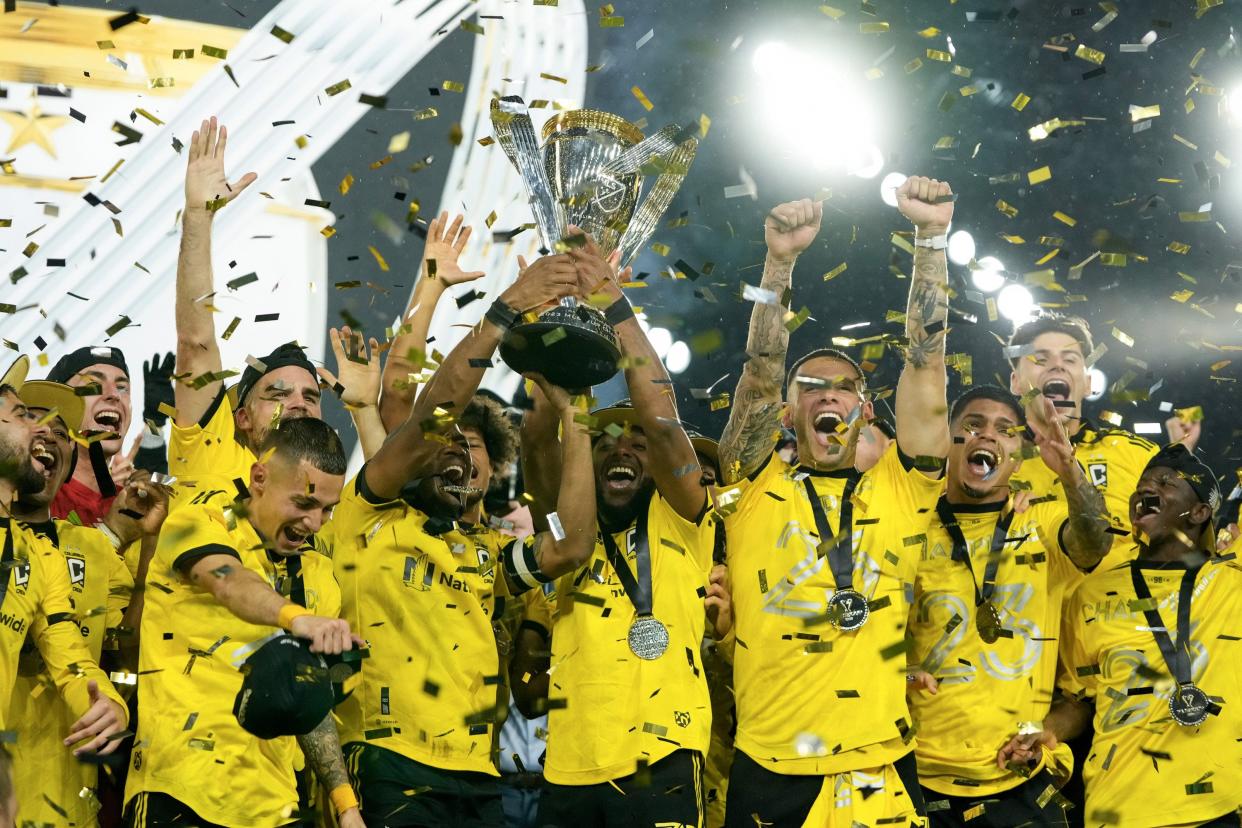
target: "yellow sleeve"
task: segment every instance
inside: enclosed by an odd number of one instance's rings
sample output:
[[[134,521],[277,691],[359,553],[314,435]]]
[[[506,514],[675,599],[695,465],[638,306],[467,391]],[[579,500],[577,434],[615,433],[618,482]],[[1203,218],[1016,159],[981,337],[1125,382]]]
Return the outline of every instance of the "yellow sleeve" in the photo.
[[[1064,693],[1078,697],[1095,698],[1097,689],[1098,658],[1089,651],[1085,639],[1087,630],[1083,597],[1086,584],[1084,581],[1066,602],[1063,611],[1059,653],[1058,686]]]
[[[905,516],[909,523],[920,531],[932,520],[936,503],[944,487],[943,476],[933,479],[914,467],[914,460],[901,453],[896,442],[892,441],[874,467],[863,476],[864,481],[870,480],[868,484],[859,486],[859,497],[869,505],[871,497],[878,493],[880,505],[890,514]]]
[[[212,470],[208,463],[203,462],[209,457],[208,453],[213,445],[218,443],[231,444],[235,442],[233,411],[223,384],[220,393],[197,424],[186,427],[178,426],[173,417],[168,448],[168,466],[170,475],[180,477],[204,473]]]
[[[75,717],[83,716],[90,706],[88,683],[95,680],[100,691],[125,709],[125,702],[91,655],[75,623],[68,569],[63,555],[46,540],[26,534],[32,582],[36,577],[43,586],[39,616],[31,628],[35,643],[44,661],[46,671]]]
[[[520,628],[533,628],[542,634],[545,639],[550,639],[553,622],[553,600],[545,589],[529,589],[520,596],[523,608],[523,615]]]
[[[1061,532],[1068,520],[1068,506],[1062,499],[1042,501],[1030,507],[1031,515],[1034,519],[1040,539],[1046,553],[1051,575],[1060,583],[1072,585],[1081,579],[1082,574],[1067,553],[1062,542]]]
[[[126,560],[113,551],[108,558],[109,562],[107,577],[108,595],[105,607],[106,612],[105,619],[109,638],[114,637],[114,632],[121,624],[123,617],[131,602],[134,588],[134,578],[127,565]]]
[[[225,554],[241,559],[227,528],[226,518],[221,510],[210,505],[188,505],[171,513],[164,522],[151,565],[151,571],[157,573],[174,573],[179,576],[187,572],[198,559],[210,554]]]

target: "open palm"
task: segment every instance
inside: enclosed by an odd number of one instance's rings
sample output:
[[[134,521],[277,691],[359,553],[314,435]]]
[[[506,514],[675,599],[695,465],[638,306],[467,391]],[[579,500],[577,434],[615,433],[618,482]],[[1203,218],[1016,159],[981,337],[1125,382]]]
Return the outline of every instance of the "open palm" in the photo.
[[[257,173],[247,173],[231,184],[225,174],[224,156],[227,142],[227,130],[213,117],[202,122],[199,130],[192,134],[188,155],[185,184],[186,203],[189,208],[213,211],[229,203],[257,179]]]
[[[464,216],[457,214],[450,223],[448,213],[444,211],[429,223],[426,245],[423,256],[425,273],[431,275],[433,260],[435,278],[448,287],[476,280],[484,275],[483,271],[464,272],[460,267],[458,260],[472,233],[472,229],[468,226],[463,227]]]
[[[339,393],[341,401],[348,407],[376,406],[378,402],[381,382],[380,345],[374,337],[369,340],[369,348],[363,345],[361,334],[356,334],[346,325],[341,329],[330,329],[330,339],[337,365],[337,371],[335,375],[325,367],[318,367],[319,374]]]

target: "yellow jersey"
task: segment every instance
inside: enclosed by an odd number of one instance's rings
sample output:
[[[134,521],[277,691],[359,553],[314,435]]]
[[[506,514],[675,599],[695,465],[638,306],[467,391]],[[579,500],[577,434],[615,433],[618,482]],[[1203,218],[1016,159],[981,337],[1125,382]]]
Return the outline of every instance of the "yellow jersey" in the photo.
[[[704,600],[712,563],[713,533],[705,514],[697,523],[682,518],[657,491],[651,495],[646,514],[654,618],[664,625],[669,638],[666,650],[655,659],[641,659],[631,651],[627,636],[638,615],[609,559],[603,540],[598,536],[591,556],[583,566],[555,581],[554,596],[543,603],[551,609],[551,660],[549,690],[548,746],[543,773],[549,782],[564,785],[592,785],[633,774],[641,764],[652,764],[681,748],[707,753],[710,741],[711,707],[700,650],[706,622]],[[632,574],[636,571],[636,525],[612,534],[612,540]]]
[[[500,551],[514,540],[486,526],[472,531],[451,523],[437,528],[427,515],[400,499],[384,500],[365,487],[365,468],[346,486],[331,522],[334,567],[342,589],[343,617],[372,645],[353,692],[337,709],[342,744],[358,741],[388,749],[415,761],[446,770],[498,774],[495,762],[498,735],[508,706],[508,684],[502,672],[493,624],[503,615],[504,583]]]
[[[1191,677],[1196,686],[1221,702],[1217,713],[1198,726],[1183,726],[1172,720],[1168,701],[1173,683],[1133,584],[1131,566],[1142,576],[1163,624],[1176,642],[1179,595],[1185,568],[1175,564],[1140,561],[1087,576],[1068,601],[1062,631],[1062,668],[1059,681],[1064,690],[1094,703],[1094,740],[1083,770],[1086,787],[1085,819],[1088,825],[1108,824],[1137,828],[1198,824],[1234,812],[1242,803],[1242,704],[1242,629],[1242,567],[1236,560],[1215,557],[1195,572],[1190,610]]]
[[[943,483],[918,471],[893,444],[861,479],[852,469],[835,472],[807,472],[789,465],[774,452],[747,482],[722,490],[724,502],[736,498],[726,518],[728,560],[735,618],[734,685],[737,710],[736,748],[774,773],[823,775],[886,765],[913,750],[906,698],[906,623],[923,539]],[[853,589],[869,600],[870,616],[862,627],[849,633],[837,629],[829,618],[828,601],[837,589],[827,556],[818,554],[820,541],[805,481],[809,481],[823,506],[834,536],[840,534],[841,496],[850,480],[856,481],[852,502]]]
[[[0,570],[6,588],[0,598],[0,698],[13,700],[18,679],[23,647],[29,637],[42,660],[28,656],[26,661],[32,671],[38,671],[40,663],[51,683],[64,699],[74,721],[90,708],[88,684],[94,680],[102,693],[124,707],[125,703],[89,651],[86,642],[74,621],[73,589],[65,556],[45,538],[6,517],[0,517],[4,562]],[[8,703],[0,704],[0,731],[19,722]],[[60,745],[67,753],[71,748]]]
[[[258,460],[253,451],[237,440],[233,410],[229,395],[222,386],[219,395],[197,424],[182,428],[172,421],[168,451],[168,474],[177,478],[169,510],[174,510],[193,501],[197,495],[222,490],[230,500],[239,495],[234,480],[240,480],[245,484],[249,483],[251,466]]]
[[[17,731],[17,740],[9,747],[14,757],[14,783],[19,799],[22,822],[37,825],[93,825],[97,808],[93,798],[79,796],[84,788],[93,790],[97,783],[97,765],[79,761],[62,742],[78,718],[56,691],[40,654],[34,649],[23,660],[8,713]],[[133,579],[112,544],[99,530],[60,520],[28,525],[31,529],[57,546],[68,571],[74,622],[92,659],[99,664],[107,640],[109,650],[115,648],[115,631],[119,627],[133,592]]]
[[[1085,420],[1081,429],[1070,439],[1074,446],[1075,456],[1089,481],[1104,497],[1111,523],[1117,534],[1128,536],[1131,529],[1129,522],[1129,500],[1147,463],[1160,447],[1123,429],[1098,427],[1089,420]],[[1012,477],[1011,486],[1016,480],[1018,488],[1029,488],[1035,497],[1051,494],[1063,500],[1064,496],[1060,480],[1038,455],[1024,461]],[[1135,553],[1133,543],[1116,542],[1097,569],[1110,569],[1131,559]]]
[[[207,554],[230,554],[283,594],[320,616],[339,616],[340,594],[329,558],[313,550],[287,557],[269,554],[257,532],[247,519],[232,513],[223,494],[207,502],[178,509],[166,518],[149,570],[141,630],[138,728],[125,795],[127,801],[142,792],[162,792],[177,799],[209,822],[270,828],[288,823],[298,801],[294,772],[303,762],[294,736],[263,740],[243,730],[232,712],[243,678],[239,668],[247,656],[281,630],[243,621],[182,575],[197,560]]]
[[[909,617],[910,663],[937,678],[938,694],[910,693],[910,707],[918,732],[916,754],[920,782],[927,788],[950,796],[981,797],[1013,789],[1026,779],[996,766],[997,749],[1019,732],[1021,723],[1041,723],[1049,710],[1056,681],[1057,641],[1064,598],[1082,576],[1061,545],[1060,532],[1069,517],[1064,502],[1048,499],[1017,515],[1006,502],[974,505],[948,504],[967,545],[973,577],[963,561],[955,560],[953,541],[938,515],[926,532],[915,583],[915,600]],[[994,643],[985,643],[976,624],[976,583],[982,591],[993,544],[999,545],[992,603],[999,611],[1003,634]],[[1054,773],[1068,776],[1073,758],[1064,744],[1056,751]]]

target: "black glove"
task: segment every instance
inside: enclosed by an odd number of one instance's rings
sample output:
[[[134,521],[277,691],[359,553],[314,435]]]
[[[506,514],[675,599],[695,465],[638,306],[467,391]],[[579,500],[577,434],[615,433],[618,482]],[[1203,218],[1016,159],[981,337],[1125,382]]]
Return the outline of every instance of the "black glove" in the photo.
[[[172,380],[174,369],[174,354],[170,352],[161,357],[157,352],[150,361],[143,364],[144,389],[143,420],[152,422],[158,427],[162,427],[168,419],[168,415],[160,411],[160,405],[166,403],[168,407],[174,407],[174,394]]]

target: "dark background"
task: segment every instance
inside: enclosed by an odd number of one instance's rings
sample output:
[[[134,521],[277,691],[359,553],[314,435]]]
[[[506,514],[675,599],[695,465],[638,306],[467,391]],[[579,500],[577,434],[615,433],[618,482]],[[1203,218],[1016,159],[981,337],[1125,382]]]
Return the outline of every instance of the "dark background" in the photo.
[[[614,3],[624,28],[600,28],[596,3],[588,2],[589,62],[606,67],[588,76],[586,105],[649,121],[648,129],[708,114],[712,124],[690,174],[652,241],[672,247],[666,258],[646,248],[634,263],[651,286],[633,295],[656,323],[671,328],[677,337],[704,345],[677,383],[683,418],[717,435],[727,414],[690,395],[728,375],[716,390],[732,390],[742,359],[750,304],[740,301],[740,282],[758,284],[763,257],[762,216],[775,203],[828,190],[824,229],[795,272],[794,310],[807,306],[813,315],[792,337],[792,355],[825,344],[849,323],[872,323],[845,335],[901,334],[884,313],[904,309],[909,257],[890,245],[890,234],[909,225],[879,198],[879,178],[892,170],[947,179],[959,194],[954,227],[974,234],[979,256],[998,255],[1014,276],[1051,266],[1068,293],[1083,296],[1068,309],[1087,318],[1109,352],[1097,365],[1130,396],[1109,396],[1090,407],[1120,412],[1126,423],[1164,421],[1158,402],[1203,406],[1207,421],[1202,444],[1229,491],[1242,447],[1234,421],[1238,368],[1242,214],[1242,116],[1230,127],[1222,95],[1193,91],[1194,111],[1184,109],[1194,77],[1227,93],[1242,86],[1242,55],[1228,22],[1242,20],[1237,0],[1229,0],[1198,17],[1192,0],[1124,4],[1120,15],[1098,33],[1090,27],[1105,14],[1095,3],[946,3],[831,0],[845,15],[834,21],[813,2],[779,0]],[[372,109],[314,168],[339,217],[330,247],[332,282],[361,278],[392,288],[386,295],[365,288],[332,293],[328,324],[339,324],[345,311],[378,335],[403,307],[421,246],[416,237],[397,249],[372,224],[375,209],[403,223],[409,199],[420,199],[424,216],[436,210],[450,154],[449,129],[460,113],[463,95],[430,95],[445,79],[467,81],[474,36],[456,29],[389,94],[388,111]],[[848,62],[884,120],[885,170],[873,180],[818,172],[798,156],[776,149],[758,102],[767,93],[751,66],[751,53],[764,40],[777,40]],[[974,382],[996,381],[1008,372],[996,340],[1012,330],[1007,320],[988,321],[984,306],[970,303],[967,268],[950,266],[960,305],[981,321],[953,329],[949,351],[972,354]],[[167,0],[142,4],[143,12],[243,27],[251,26],[274,2]],[[1053,117],[1098,119],[1033,144],[1026,130]],[[1069,281],[1068,268],[1097,250],[1129,254],[1124,268],[1088,264],[1078,281]],[[395,132],[412,131],[411,147],[392,164],[370,171]],[[774,80],[803,89],[806,107],[816,106],[827,78],[811,76]],[[724,187],[739,183],[739,166],[757,182],[758,199],[724,197]],[[871,384],[892,386],[900,357],[888,348]],[[1136,134],[1127,107],[1155,105],[1162,113]],[[1079,41],[1106,54],[1101,74],[1095,65],[1071,55]],[[676,281],[660,273],[681,258],[702,275]],[[1034,263],[1052,248],[1038,243],[1042,235],[1064,238],[1062,253],[1044,266]],[[1153,29],[1159,38],[1145,53],[1119,53],[1119,43],[1137,43]],[[927,59],[925,49],[947,50],[946,35],[957,49],[953,65]],[[1178,217],[1211,201],[1211,221],[1183,222]],[[1052,180],[1027,187],[1026,172],[1051,164]],[[335,186],[349,172],[358,179],[348,197],[337,199]],[[366,250],[373,243],[394,267],[383,274]],[[1074,35],[1067,54],[1042,47],[1060,35]],[[433,105],[440,118],[415,123],[409,111]],[[863,80],[862,73],[888,51],[879,80]],[[656,106],[647,114],[629,90],[637,84]],[[1066,294],[1032,288],[1039,302],[1064,302]],[[887,34],[861,34],[860,23],[889,22]],[[998,198],[1019,208],[1012,220],[994,208]],[[844,261],[849,268],[828,284],[820,277]],[[1020,91],[1032,99],[1021,113],[1009,106]],[[1057,209],[1078,220],[1072,229],[1051,217]],[[1187,305],[1169,299],[1181,289],[1195,290]],[[1130,348],[1110,334],[1114,327],[1136,340]],[[947,135],[957,139],[954,150],[932,149]],[[1183,256],[1166,249],[1173,240],[1191,245]],[[971,79],[950,74],[954,64],[972,69]],[[969,98],[956,91],[971,82],[982,90]],[[428,155],[433,163],[415,173],[407,168]],[[902,68],[917,56],[924,64],[911,74]],[[1194,71],[1188,66],[1200,47],[1207,50]],[[1021,235],[1027,243],[1011,245],[1000,234]],[[335,407],[328,415],[344,427],[345,414]],[[946,112],[940,102],[947,91],[956,99]],[[929,39],[917,34],[930,26],[942,31]],[[486,205],[469,205],[472,215],[486,215]],[[1199,147],[1193,150],[1173,139],[1175,133]],[[655,34],[641,49],[634,46],[650,30]],[[684,227],[667,226],[684,213]],[[116,8],[100,1],[74,4]]]

